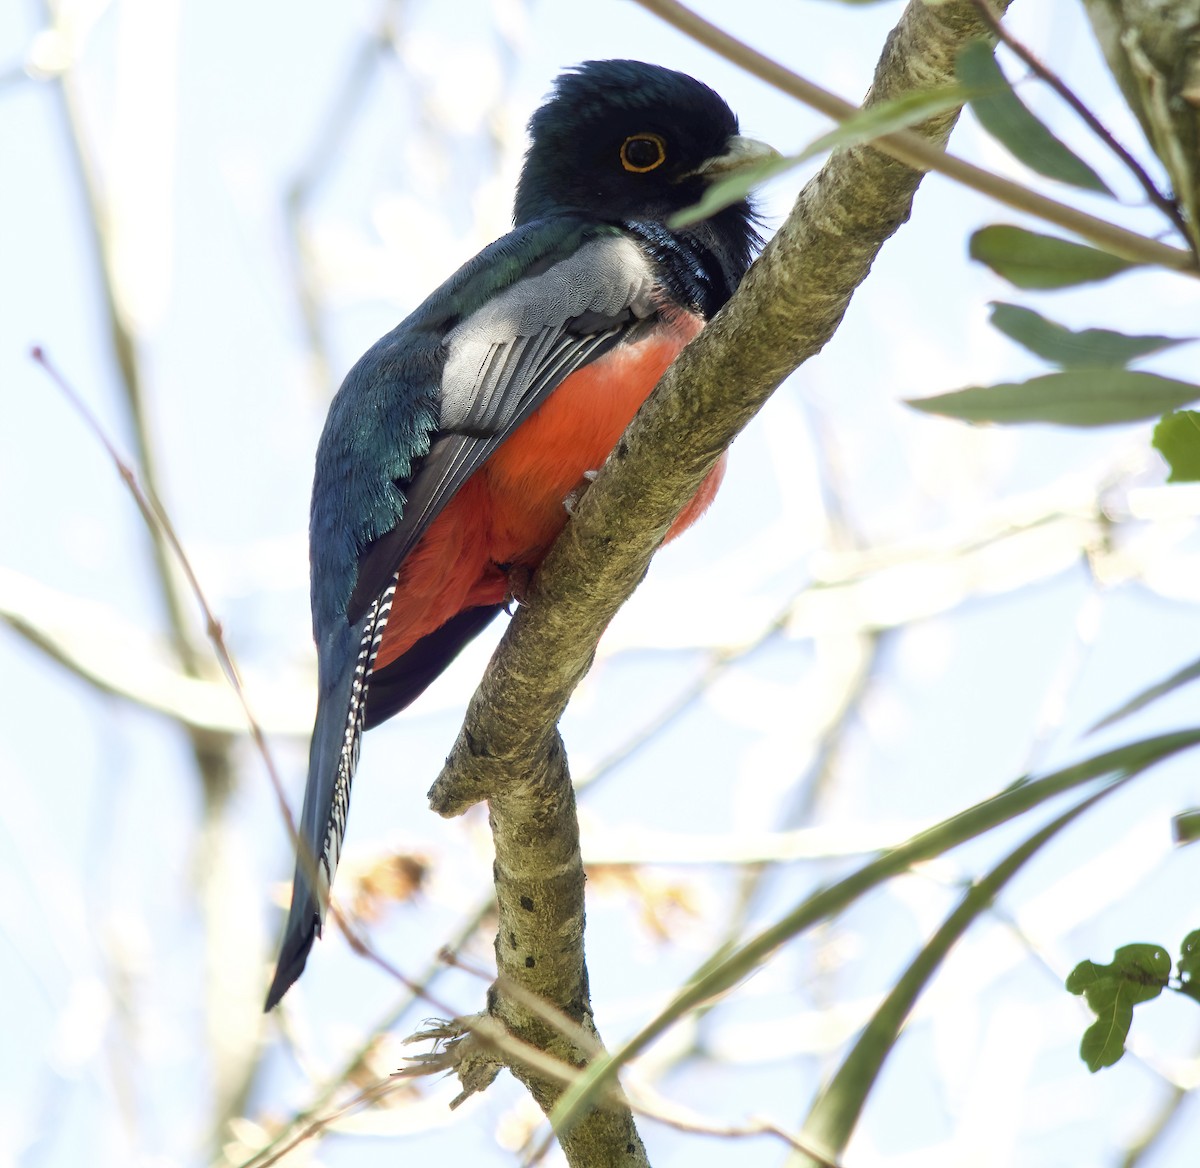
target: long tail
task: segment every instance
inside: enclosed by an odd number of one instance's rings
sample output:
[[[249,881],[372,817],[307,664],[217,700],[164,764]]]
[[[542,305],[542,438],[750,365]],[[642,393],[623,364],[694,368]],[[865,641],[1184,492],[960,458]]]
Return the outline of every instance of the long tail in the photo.
[[[339,665],[329,683],[322,677],[317,712],[310,749],[308,773],[298,839],[298,853],[290,908],[276,972],[267,996],[265,1010],[272,1009],[302,972],[316,935],[320,934],[345,833],[351,786],[357,765],[365,716],[368,684],[393,600],[396,584],[394,580],[363,617],[347,631],[348,651]]]

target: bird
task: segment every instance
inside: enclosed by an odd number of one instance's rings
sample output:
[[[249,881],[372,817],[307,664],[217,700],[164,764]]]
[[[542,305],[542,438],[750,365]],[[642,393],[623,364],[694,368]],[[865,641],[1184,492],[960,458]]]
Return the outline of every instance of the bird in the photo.
[[[298,840],[292,899],[266,1009],[271,1010],[300,975],[322,926],[342,845],[362,734],[408,706],[516,595],[568,521],[568,503],[602,464],[667,367],[736,290],[761,243],[759,218],[747,196],[690,226],[671,226],[676,213],[697,204],[710,184],[778,156],[767,145],[740,134],[736,116],[717,92],[683,72],[634,60],[597,60],[565,70],[528,123],[529,140],[514,198],[513,230],[472,258],[358,360],[333,398],[318,446],[310,514],[311,605],[318,664],[318,698]],[[723,459],[677,518],[667,539],[691,524],[711,501],[723,472]]]

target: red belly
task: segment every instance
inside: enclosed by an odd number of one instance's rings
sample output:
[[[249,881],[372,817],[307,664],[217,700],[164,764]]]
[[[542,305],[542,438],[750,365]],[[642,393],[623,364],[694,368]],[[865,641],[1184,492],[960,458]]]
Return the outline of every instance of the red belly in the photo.
[[[379,671],[452,617],[469,608],[504,603],[508,594],[508,568],[536,568],[567,521],[564,499],[583,481],[585,471],[599,469],[647,396],[686,343],[701,330],[700,319],[686,314],[645,342],[620,347],[568,377],[464,485],[440,513],[403,565],[390,616],[374,666]],[[725,466],[722,458],[673,525],[666,538],[671,539],[702,514],[716,493]]]

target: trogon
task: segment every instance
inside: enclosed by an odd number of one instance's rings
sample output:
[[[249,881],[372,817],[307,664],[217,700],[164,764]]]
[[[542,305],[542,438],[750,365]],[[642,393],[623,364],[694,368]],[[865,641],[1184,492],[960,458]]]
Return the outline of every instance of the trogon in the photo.
[[[318,705],[311,746],[292,899],[281,954],[265,1007],[271,1009],[300,974],[322,923],[343,840],[361,734],[409,705],[509,600],[512,582],[536,568],[569,517],[565,502],[603,462],[666,368],[737,288],[760,241],[753,209],[745,198],[688,227],[670,226],[676,213],[697,203],[712,182],[773,155],[768,146],[739,135],[737,119],[718,93],[683,73],[635,60],[590,61],[564,73],[529,123],[530,143],[515,196],[514,229],[463,266],[356,362],[332,402],[317,452],[310,520],[311,604],[318,659]],[[693,522],[715,494],[722,468],[716,468],[676,521],[668,538]]]

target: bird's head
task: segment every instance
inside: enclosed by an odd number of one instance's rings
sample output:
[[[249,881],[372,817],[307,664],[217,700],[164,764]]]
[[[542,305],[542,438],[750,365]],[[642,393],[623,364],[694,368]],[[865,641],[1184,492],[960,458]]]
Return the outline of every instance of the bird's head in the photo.
[[[736,169],[763,161],[776,153],[764,144],[739,136],[737,118],[718,93],[684,73],[632,60],[588,61],[559,76],[550,99],[534,113],[529,124],[530,142],[517,191],[514,218],[517,225],[564,212],[581,213],[608,221],[640,220],[664,223],[675,213],[698,202],[708,183]],[[753,211],[744,199],[728,211],[749,224]]]

